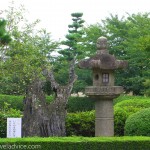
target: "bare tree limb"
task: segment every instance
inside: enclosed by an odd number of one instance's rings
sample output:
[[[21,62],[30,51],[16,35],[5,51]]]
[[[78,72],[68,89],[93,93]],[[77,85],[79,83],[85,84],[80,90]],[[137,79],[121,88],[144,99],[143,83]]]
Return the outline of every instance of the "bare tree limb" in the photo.
[[[59,85],[60,86],[55,79],[53,71],[53,69],[49,70],[51,71],[47,71],[47,75],[48,79],[51,83],[51,87],[54,91],[54,89],[58,89]]]
[[[75,73],[75,65],[76,59],[75,57],[72,61],[71,65],[70,63],[69,74],[69,84],[73,84],[76,80],[77,79],[77,75]]]

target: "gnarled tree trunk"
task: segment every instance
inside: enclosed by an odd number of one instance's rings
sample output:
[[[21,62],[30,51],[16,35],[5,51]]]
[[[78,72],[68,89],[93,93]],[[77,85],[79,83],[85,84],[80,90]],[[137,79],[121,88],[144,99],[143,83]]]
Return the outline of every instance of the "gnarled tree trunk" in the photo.
[[[55,79],[52,71],[47,71],[47,76],[51,83],[51,87],[55,92],[55,99],[49,104],[47,104],[45,99],[45,95],[43,91],[43,83],[37,79],[28,90],[27,96],[26,97],[24,101],[23,126],[23,136],[40,136],[44,137],[51,136],[65,136],[66,134],[65,124],[66,114],[66,106],[73,87],[73,83],[75,82],[76,78],[76,76],[74,70],[75,60],[74,60],[70,67],[69,81],[67,86],[61,86],[57,83]]]

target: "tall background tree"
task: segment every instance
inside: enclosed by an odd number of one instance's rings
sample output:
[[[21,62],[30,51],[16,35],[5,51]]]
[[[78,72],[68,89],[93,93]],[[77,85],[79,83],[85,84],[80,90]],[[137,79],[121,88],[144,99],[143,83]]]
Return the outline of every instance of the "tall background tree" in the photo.
[[[55,75],[58,82],[62,84],[66,84],[68,81],[68,70],[70,62],[75,56],[76,58],[76,62],[82,57],[84,52],[82,50],[80,47],[82,44],[82,39],[84,35],[83,27],[84,21],[82,18],[83,17],[83,13],[76,12],[71,14],[72,20],[72,24],[68,25],[68,33],[65,37],[66,39],[61,42],[63,48],[60,49],[59,54],[60,54],[57,60],[58,61],[54,63],[55,68],[55,72],[57,72]],[[78,79],[75,84],[75,86],[75,87],[79,86],[78,85],[76,86],[76,84],[77,84],[81,83],[82,85],[85,83],[82,83],[79,81],[82,75],[81,71],[76,69],[75,67],[76,71],[77,76],[78,74]],[[76,89],[77,92],[77,90],[78,88],[77,88]],[[73,91],[75,91],[74,88]]]
[[[149,58],[150,54],[149,44],[150,36],[149,37],[150,32],[149,27],[150,21],[150,17],[148,13],[142,14],[138,13],[140,14],[136,14],[128,15],[128,17],[119,19],[117,15],[106,19],[104,23],[105,25],[105,31],[108,36],[110,34],[109,38],[110,42],[111,50],[115,55],[122,59],[124,59],[128,60],[129,65],[127,70],[124,72],[120,72],[120,70],[117,74],[117,83],[120,84],[125,85],[126,92],[127,91],[133,91],[133,93],[139,95],[144,94],[146,88],[143,83],[145,80],[149,78],[150,74],[149,69],[150,71],[150,62]]]
[[[72,22],[73,20],[72,24],[68,25],[68,34],[66,36],[66,40],[61,43],[66,46],[67,46],[67,48],[62,50],[59,52],[62,56],[61,59],[68,61],[72,60],[77,54],[78,58],[82,53],[82,50],[78,48],[79,42],[81,42],[81,39],[84,34],[83,30],[81,30],[83,26],[84,20],[82,19],[83,13],[73,13],[71,14],[72,18]]]

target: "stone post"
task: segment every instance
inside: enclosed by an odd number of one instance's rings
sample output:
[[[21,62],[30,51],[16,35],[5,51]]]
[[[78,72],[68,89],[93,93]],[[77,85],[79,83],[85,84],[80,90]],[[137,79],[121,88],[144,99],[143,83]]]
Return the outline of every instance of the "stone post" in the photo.
[[[114,134],[114,121],[113,104],[113,100],[111,99],[99,99],[98,101],[98,98],[95,102],[95,136],[113,136]]]

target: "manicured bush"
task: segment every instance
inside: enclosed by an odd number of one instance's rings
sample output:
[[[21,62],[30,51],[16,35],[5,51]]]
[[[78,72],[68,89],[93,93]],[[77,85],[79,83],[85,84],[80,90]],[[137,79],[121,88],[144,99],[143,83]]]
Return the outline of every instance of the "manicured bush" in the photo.
[[[14,138],[8,139],[0,139],[0,149],[36,149],[41,150],[39,149],[46,150],[146,150],[150,149],[150,137],[96,137],[92,138],[84,137],[59,137],[39,138],[35,137],[33,138],[18,138],[12,139]]]
[[[6,136],[7,131],[6,133],[7,130],[7,118],[12,117],[10,118],[14,118],[21,117],[21,112],[20,111],[15,109],[9,108],[9,104],[5,103],[4,103],[3,107],[4,105],[3,109],[0,109],[0,136],[1,138],[5,138]]]
[[[67,136],[73,136],[71,135],[82,136],[88,136],[90,137],[95,135],[95,114],[94,112],[96,111],[88,111],[86,112],[70,113],[68,113],[66,120],[66,128]]]
[[[150,107],[150,100],[148,99],[135,99],[131,100],[126,100],[119,103],[115,105],[114,110],[114,117],[115,131],[115,135],[122,136],[124,135],[124,128],[126,120],[129,116],[145,108],[146,108]]]
[[[136,136],[134,135],[141,136],[150,136],[150,108],[149,108],[136,112],[138,113],[135,113],[129,117],[126,121],[125,126],[125,135]]]

